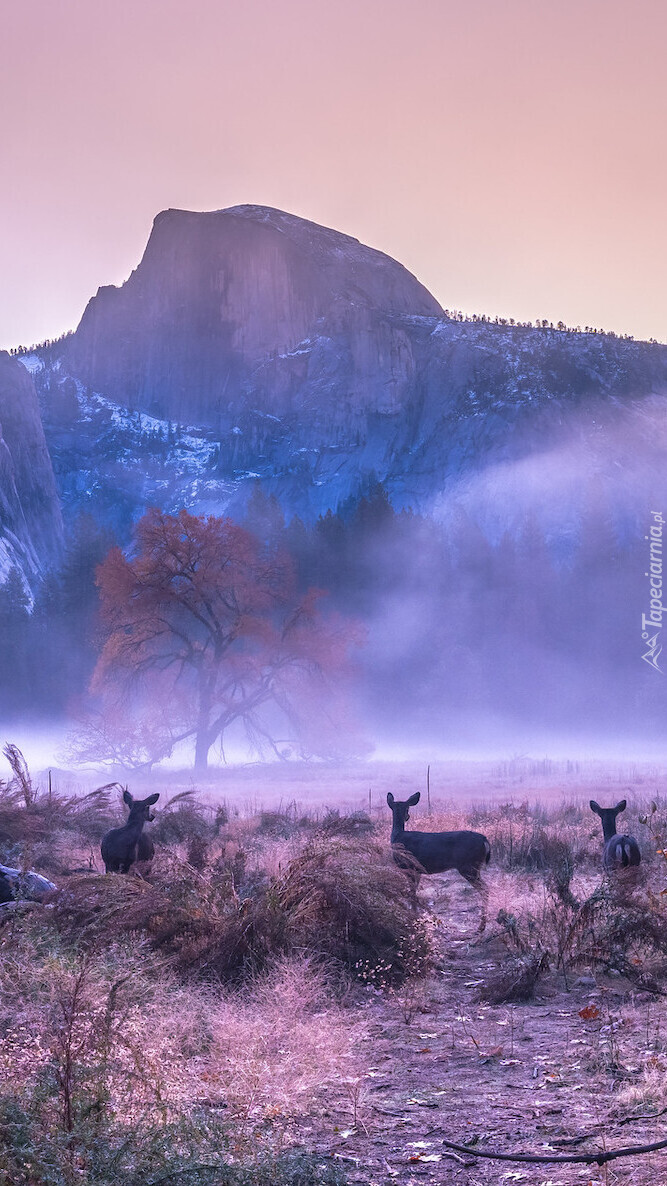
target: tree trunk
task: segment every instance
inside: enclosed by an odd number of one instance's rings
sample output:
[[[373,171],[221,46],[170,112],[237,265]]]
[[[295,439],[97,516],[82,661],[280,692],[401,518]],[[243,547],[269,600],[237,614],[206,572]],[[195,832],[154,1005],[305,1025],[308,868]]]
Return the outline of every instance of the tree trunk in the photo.
[[[213,739],[210,734],[211,698],[209,686],[205,671],[199,670],[199,695],[194,768],[198,773],[206,772],[208,767],[208,755]]]
[[[200,773],[206,772],[208,768],[208,755],[211,744],[205,731],[198,731],[196,737],[194,770]]]

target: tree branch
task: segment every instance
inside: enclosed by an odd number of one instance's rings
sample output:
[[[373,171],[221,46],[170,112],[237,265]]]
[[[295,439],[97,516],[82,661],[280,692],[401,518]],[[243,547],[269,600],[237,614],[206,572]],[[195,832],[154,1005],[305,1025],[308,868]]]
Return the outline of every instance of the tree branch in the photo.
[[[522,1163],[543,1164],[568,1164],[577,1163],[602,1165],[618,1158],[639,1155],[667,1148],[667,1139],[642,1146],[631,1146],[609,1151],[603,1151],[587,1154],[575,1154],[568,1156],[561,1155],[509,1154],[496,1151],[483,1151],[476,1148],[443,1140],[442,1143],[446,1148],[475,1157]]]

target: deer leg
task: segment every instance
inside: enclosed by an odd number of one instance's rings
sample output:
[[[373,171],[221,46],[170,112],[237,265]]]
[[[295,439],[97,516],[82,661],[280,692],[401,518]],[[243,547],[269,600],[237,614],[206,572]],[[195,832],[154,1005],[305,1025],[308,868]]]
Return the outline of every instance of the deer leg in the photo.
[[[481,904],[481,914],[479,928],[479,934],[483,933],[486,927],[488,905],[489,891],[481,876],[480,870],[477,868],[472,869],[459,869],[459,872],[463,877],[480,896]]]
[[[405,871],[409,885],[411,908],[416,912],[418,908],[417,890],[419,885],[420,875],[414,868],[406,868]]]
[[[135,843],[131,850],[126,851],[126,856],[120,864],[120,872],[123,874],[129,874],[131,867],[136,861],[138,853],[138,845]]]
[[[481,899],[481,912],[479,928],[479,933],[482,934],[486,927],[489,895],[489,891],[488,887],[479,875],[478,880],[478,888]]]

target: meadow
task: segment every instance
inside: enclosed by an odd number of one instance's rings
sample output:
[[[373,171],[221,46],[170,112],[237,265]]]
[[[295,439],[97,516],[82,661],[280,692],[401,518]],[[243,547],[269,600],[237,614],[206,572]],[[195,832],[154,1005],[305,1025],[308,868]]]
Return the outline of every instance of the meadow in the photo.
[[[0,1186],[71,1186],[76,1183],[204,1186],[292,1186],[429,1182],[475,1184],[655,1183],[667,1179],[666,1152],[637,1154],[604,1163],[514,1163],[481,1157],[484,1152],[571,1156],[659,1142],[667,1112],[667,905],[667,772],[657,767],[516,758],[500,763],[435,763],[430,769],[414,763],[363,763],[347,768],[290,764],[229,768],[196,787],[189,776],[175,773],[132,781],[135,797],[160,791],[155,820],[147,826],[157,851],[147,877],[104,875],[99,846],[103,833],[124,821],[120,784],[97,786],[61,771],[33,777],[18,759],[0,787],[0,862],[45,874],[58,888],[42,902],[20,900],[0,907]],[[430,831],[472,827],[491,841],[489,923],[479,935],[479,896],[454,872],[421,879],[417,911],[389,846],[389,790],[399,800],[422,791],[408,827]],[[589,810],[588,800],[629,803],[618,824],[641,844],[642,864],[636,882],[603,877],[601,821]]]

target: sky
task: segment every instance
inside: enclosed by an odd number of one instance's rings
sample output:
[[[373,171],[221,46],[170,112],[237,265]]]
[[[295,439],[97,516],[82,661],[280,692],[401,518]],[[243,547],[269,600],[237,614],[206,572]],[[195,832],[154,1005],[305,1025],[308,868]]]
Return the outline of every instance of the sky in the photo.
[[[528,320],[541,317],[667,341],[667,237],[665,233],[667,98],[667,4],[655,0],[251,0],[1,0],[0,348],[33,343],[76,327],[87,301],[100,285],[121,283],[140,260],[155,214],[167,207],[208,210],[249,202],[278,207],[355,236],[401,261],[446,307]]]

